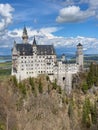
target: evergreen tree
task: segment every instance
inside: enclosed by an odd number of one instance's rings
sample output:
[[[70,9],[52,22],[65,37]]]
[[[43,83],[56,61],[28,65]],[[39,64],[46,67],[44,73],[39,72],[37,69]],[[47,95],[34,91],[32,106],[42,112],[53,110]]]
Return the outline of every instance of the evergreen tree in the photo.
[[[49,76],[46,76],[46,80],[49,81]]]
[[[17,81],[16,76],[14,76],[12,77],[13,83],[16,87],[18,86],[18,82]]]
[[[56,78],[53,84],[53,89],[55,89],[56,91],[57,87],[57,81]]]
[[[58,86],[58,93],[61,94],[62,94],[62,91],[61,86]]]
[[[98,65],[95,63],[91,63],[90,67],[87,78],[87,83],[89,88],[90,88],[94,85],[98,85]]]
[[[41,81],[41,80],[40,78],[39,83],[38,90],[39,88],[39,93],[43,93],[43,89]]]
[[[91,118],[90,117],[91,113],[91,109],[90,100],[87,98],[86,97],[83,107],[82,120],[83,124],[87,127],[90,127],[91,125]]]
[[[48,84],[48,95],[50,92],[50,86]]]
[[[93,104],[91,108],[91,113],[92,123],[95,124],[97,123],[97,111],[96,102],[94,102],[94,106]]]
[[[82,86],[82,90],[85,94],[86,93],[88,89],[88,85],[85,81]]]
[[[25,97],[26,94],[26,87],[24,83],[20,82],[19,83],[18,85],[20,90]]]
[[[69,117],[72,117],[73,113],[73,106],[71,102],[68,107],[68,113]]]
[[[34,82],[33,78],[30,77],[29,79],[29,83],[31,86],[32,91],[34,94],[35,90]]]

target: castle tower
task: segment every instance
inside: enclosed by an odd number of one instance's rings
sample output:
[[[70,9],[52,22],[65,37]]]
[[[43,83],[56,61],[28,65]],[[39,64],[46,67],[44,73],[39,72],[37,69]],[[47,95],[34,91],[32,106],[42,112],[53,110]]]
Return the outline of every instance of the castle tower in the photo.
[[[65,54],[62,54],[61,59],[64,63],[66,61],[65,56]]]
[[[34,35],[33,46],[32,44],[33,54],[33,69],[34,69],[33,73],[34,77],[37,77],[38,73],[37,66],[37,46],[35,38],[35,37]]]
[[[37,46],[35,38],[35,37],[34,35],[33,46],[33,54],[36,54],[37,52]]]
[[[28,36],[26,27],[24,26],[22,38],[23,39],[23,43],[28,43]]]
[[[79,70],[82,71],[83,69],[83,47],[81,43],[80,42],[77,46],[76,58],[76,62],[79,66]]]

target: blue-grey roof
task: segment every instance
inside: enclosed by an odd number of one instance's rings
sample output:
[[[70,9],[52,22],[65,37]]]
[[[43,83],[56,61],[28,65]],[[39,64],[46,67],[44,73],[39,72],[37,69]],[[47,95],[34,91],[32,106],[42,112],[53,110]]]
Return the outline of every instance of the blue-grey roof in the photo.
[[[55,54],[55,50],[53,45],[36,45],[37,49],[37,54],[40,55],[54,55]],[[15,45],[17,50],[20,54],[21,55],[33,55],[33,46],[31,44],[27,43],[28,44],[17,44]]]
[[[16,44],[16,48],[17,50],[20,54],[21,55],[32,55],[32,46],[29,44]]]
[[[55,54],[55,51],[53,45],[37,45],[37,51],[38,53],[36,54],[41,55],[51,55]]]

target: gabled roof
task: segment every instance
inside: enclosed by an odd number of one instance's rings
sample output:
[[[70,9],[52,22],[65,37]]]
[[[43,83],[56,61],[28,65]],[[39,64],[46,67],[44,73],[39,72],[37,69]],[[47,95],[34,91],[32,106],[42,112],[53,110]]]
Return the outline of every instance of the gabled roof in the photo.
[[[32,55],[32,48],[31,44],[16,44],[16,48],[18,52],[19,50],[20,55]]]
[[[37,45],[37,49],[38,55],[54,55],[55,53],[55,51],[53,45]]]
[[[37,54],[40,55],[55,55],[55,50],[53,46],[54,45],[36,45],[37,49]],[[16,44],[16,48],[20,55],[33,55],[33,48],[31,44]]]

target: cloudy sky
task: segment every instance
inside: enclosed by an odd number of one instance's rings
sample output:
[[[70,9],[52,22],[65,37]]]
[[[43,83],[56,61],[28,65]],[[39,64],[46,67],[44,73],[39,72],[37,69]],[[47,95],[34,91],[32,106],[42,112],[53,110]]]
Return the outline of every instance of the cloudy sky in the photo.
[[[11,54],[11,49],[13,45],[14,40],[16,40],[16,42],[20,43],[22,42],[21,35],[22,37],[22,32],[24,25],[27,27],[29,39],[29,42],[32,43],[34,35],[36,36],[37,43],[40,44],[54,44],[54,45],[58,51],[62,53],[66,53],[66,51],[70,53],[74,51],[77,45],[80,41],[83,45],[84,49],[84,53],[97,53],[98,55],[98,0],[0,0],[0,55],[9,54]]]

